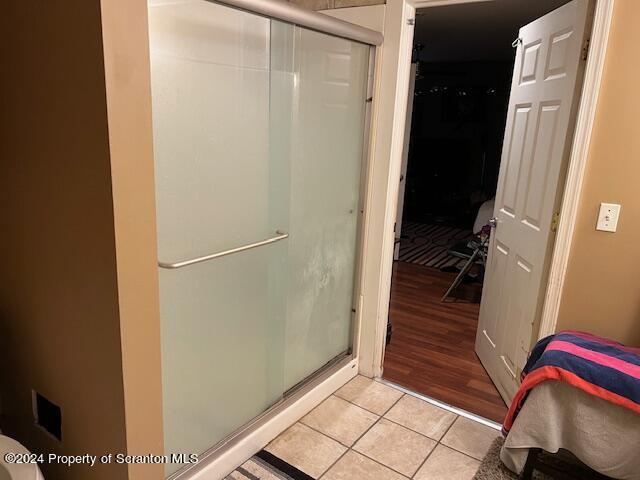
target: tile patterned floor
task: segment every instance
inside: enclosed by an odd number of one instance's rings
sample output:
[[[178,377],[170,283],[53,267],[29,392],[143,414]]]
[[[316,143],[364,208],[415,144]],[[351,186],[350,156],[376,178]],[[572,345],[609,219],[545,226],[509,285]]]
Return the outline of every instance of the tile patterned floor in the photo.
[[[467,418],[458,416],[379,382],[358,376],[270,443],[265,449],[316,479],[329,480],[471,480],[493,439],[499,435],[498,431]]]

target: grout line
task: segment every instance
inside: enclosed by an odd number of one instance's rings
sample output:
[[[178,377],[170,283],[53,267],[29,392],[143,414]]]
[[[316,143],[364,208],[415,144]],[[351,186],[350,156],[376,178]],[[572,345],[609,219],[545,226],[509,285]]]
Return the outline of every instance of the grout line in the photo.
[[[457,422],[460,417],[461,416],[457,416],[451,424],[449,425],[440,439],[439,442],[443,439],[452,428],[455,423]]]
[[[452,428],[455,423],[457,422],[460,417],[461,416],[459,416],[454,419],[454,420],[447,428],[443,434],[438,441],[439,444],[442,444],[442,441],[446,436]]]
[[[399,426],[410,431],[435,442],[439,444],[439,440],[435,438],[433,438],[406,425],[405,425],[393,420],[386,417],[380,417],[383,418],[389,422]],[[454,421],[455,423],[455,418]]]
[[[353,405],[362,409],[379,417],[376,423],[381,419],[383,419],[408,430],[412,432],[439,443],[439,440],[431,437],[425,434],[384,416],[402,399],[408,394],[403,394],[386,410],[384,414],[381,415],[365,408],[341,397],[338,397]]]
[[[439,442],[439,445],[441,445],[444,447],[454,451],[463,455],[473,460],[480,462],[482,462],[482,460],[480,460],[466,453],[459,450],[454,447]]]
[[[423,461],[419,465],[413,474],[409,476],[400,472],[363,452],[359,451],[352,447],[351,450],[369,459],[382,466],[399,474],[405,478],[413,478],[440,443],[439,441],[396,422],[393,421],[383,416],[382,415],[376,423],[377,424],[382,419],[387,421],[427,439],[436,442],[434,446],[429,452]],[[442,437],[443,438],[455,422],[459,417],[456,418],[447,428]],[[394,404],[398,403],[398,402],[407,395],[402,395]],[[354,448],[358,442],[354,443]],[[388,412],[393,406],[386,411]],[[360,438],[362,438],[363,434]]]
[[[354,441],[353,445],[369,431],[382,417],[381,415],[375,413],[365,409],[349,401],[336,396],[338,398],[365,411],[374,415],[377,417],[374,423],[370,426]],[[302,421],[306,416],[305,414],[298,422],[319,433],[337,442],[341,445],[349,449],[353,448],[352,447],[343,443],[327,434],[307,424]],[[319,404],[317,408],[316,406],[310,413],[320,406]],[[331,397],[327,397],[326,401]],[[334,394],[331,395],[335,396]]]
[[[414,473],[410,478],[414,478],[424,465],[436,449],[440,444],[441,443],[437,442],[436,443],[432,449],[427,455],[423,461],[420,464]]]
[[[396,404],[400,402],[400,401],[405,395],[406,394],[401,394],[396,401],[394,401],[392,405],[387,409],[385,411],[381,416],[382,417],[384,417],[392,408],[396,406]],[[402,393],[404,392],[399,392]]]
[[[324,433],[316,428],[300,421],[298,422],[301,423],[301,424],[319,434],[337,443],[343,447],[347,448],[345,449],[349,449],[352,448],[347,445],[325,433]]]
[[[327,472],[328,472],[352,449],[348,448],[334,461],[334,462],[329,465],[323,473],[319,476],[317,480],[319,480],[323,478]]]
[[[405,393],[393,387],[387,386],[403,394],[396,400],[381,414],[368,409],[367,408],[357,404],[352,401],[341,396],[337,393],[339,390],[332,394],[337,397],[361,408],[373,414],[383,417],[403,398],[404,394]],[[363,377],[366,378],[368,377]],[[375,381],[377,380],[372,380]],[[381,382],[376,382],[379,383]]]
[[[354,449],[353,447],[355,447],[359,441],[361,439],[376,425],[380,422],[380,420],[384,418],[384,416],[380,415],[375,423],[368,428],[353,444],[350,450],[367,458],[382,466],[399,474],[405,478],[409,478],[409,477],[395,470],[389,466],[382,463],[370,457],[364,453]],[[404,397],[402,394],[393,404],[387,411],[391,409],[396,403],[400,401],[400,399]]]
[[[464,455],[467,457],[477,461],[482,461],[482,459],[478,459],[469,454],[462,451],[455,447],[446,444],[441,441],[446,437],[446,436],[449,431],[458,420],[458,419],[462,417],[458,416],[452,423],[447,430],[438,443],[445,447]]]
[[[454,423],[458,420],[459,416],[457,416],[454,420],[447,428],[439,440],[436,441],[436,444],[433,449],[432,449],[424,460],[420,465],[414,474],[411,478],[414,478],[416,474],[417,474],[427,461],[434,452],[439,445],[442,445],[446,447],[447,446],[441,443],[441,442],[452,427]]]
[[[352,449],[351,450],[351,451],[368,459],[381,466],[398,474],[404,478],[408,478],[407,479],[411,478],[406,475],[379,461],[373,458],[362,452]]]
[[[381,415],[377,413],[367,409],[348,400],[338,396],[334,394],[334,395],[350,404],[360,408],[366,411],[379,417],[378,421],[383,418],[387,421],[394,424],[399,426],[433,441],[439,444],[441,440],[455,422],[459,416],[459,415],[453,412],[447,410],[447,412],[452,413],[457,416],[454,420],[447,428],[443,434],[439,439],[433,438],[406,425],[400,423],[396,421],[385,416],[390,410],[406,396],[414,396],[409,394],[403,393],[385,412],[385,413]],[[300,420],[300,423],[309,426]],[[340,442],[338,442],[345,446],[347,446]],[[327,436],[326,434],[323,435]]]
[[[323,432],[318,429],[303,422],[299,419],[299,423],[320,434],[328,438],[333,441],[338,443],[342,446],[348,449],[352,449],[352,446],[350,446],[337,439],[332,437],[328,434]],[[353,444],[354,445],[376,424],[377,424],[382,417],[378,417],[376,421],[365,430],[361,435],[357,437]]]
[[[446,435],[460,417],[458,417],[452,423],[446,431],[442,438],[438,443],[440,445],[463,455],[473,460],[481,462],[483,460],[480,460],[452,446],[443,443],[442,441],[446,436]]]
[[[378,424],[382,416],[378,416],[378,419],[360,435],[353,443],[351,447],[348,447],[351,449],[357,444],[359,440],[363,437],[377,424]]]
[[[454,406],[450,405],[428,396],[418,393],[386,380],[382,378],[379,378],[375,380],[405,393],[406,394],[422,400],[428,403],[476,422],[499,431],[501,431],[501,425],[493,421]]]
[[[397,402],[399,399],[395,401],[394,401],[393,405],[382,414],[375,412],[355,403],[354,402],[335,394],[332,394],[335,396],[340,399],[365,411],[375,415],[379,417],[383,417]]]
[[[318,479],[319,480],[350,451],[362,456],[385,468],[390,470],[400,475],[404,478],[410,479],[411,477],[396,470],[390,466],[383,463],[365,453],[354,448],[361,439],[376,425],[384,418],[387,421],[427,439],[435,442],[435,446],[429,453],[425,459],[429,457],[440,442],[423,434],[398,423],[388,419],[383,416],[359,406],[352,402],[334,394],[336,397],[340,398],[350,404],[358,407],[368,412],[378,416],[377,420],[362,433],[353,443],[351,447],[332,437],[327,434],[320,431],[315,428],[304,423],[300,420],[301,423],[314,431],[338,443],[346,448],[345,452],[338,457],[322,474]],[[403,393],[385,412],[385,414],[402,399],[406,396]],[[413,475],[415,475],[424,462],[423,460]],[[455,421],[447,428],[447,431]]]
[[[332,395],[377,417],[376,421],[363,431],[363,433],[356,438],[351,447],[325,433],[303,422],[304,416],[298,422],[313,431],[345,447],[345,451],[333,462],[332,462],[318,478],[320,480],[350,451],[360,455],[406,478],[414,478],[439,445],[448,448],[469,458],[478,461],[475,457],[441,442],[461,416],[494,429],[500,428],[496,423],[439,401],[404,388],[380,378],[373,380],[403,393],[400,397],[391,404],[382,415],[372,411],[340,396],[335,391]],[[354,449],[357,443],[383,418],[387,421],[435,442],[435,445],[418,467],[412,476],[410,477],[375,459],[364,453]],[[447,428],[438,441],[424,434],[385,417],[394,406],[402,400],[406,395],[417,398],[456,415],[455,419]],[[313,409],[318,408],[321,404],[327,401],[329,397]]]
[[[342,445],[347,447],[347,450],[334,462],[327,468],[319,478],[320,479],[327,472],[336,464],[337,464],[340,459],[350,451],[357,452],[351,447],[347,446],[338,441]],[[377,420],[371,425],[353,442],[352,446],[355,446],[358,441],[374,426],[380,421],[381,416],[378,416]],[[332,438],[327,435],[324,435],[330,438]],[[350,403],[352,402],[347,402]],[[372,413],[374,412],[369,412]],[[313,427],[308,427],[311,428]],[[322,432],[317,432],[320,433]]]
[[[297,422],[300,423],[311,430],[321,435],[326,438],[339,444],[340,446],[345,447],[345,451],[333,462],[324,470],[317,480],[321,479],[333,466],[339,462],[342,457],[346,455],[347,452],[352,449],[338,440],[320,431],[315,428],[304,423],[300,420]]]
[[[348,449],[325,470],[318,480],[322,478],[333,466],[339,462],[342,457],[351,451],[364,456],[377,463],[399,474],[405,478],[410,478],[393,469],[358,451],[353,448],[375,425],[379,423],[383,416],[370,411],[336,395],[337,398],[340,398],[350,404],[358,407],[377,416],[378,417],[375,422],[371,425],[353,442],[352,446],[348,446],[319,431],[317,432],[331,439],[336,441]],[[402,395],[391,405],[387,411],[393,407],[405,395]],[[316,431],[314,428],[307,425],[310,428]]]
[[[441,442],[440,441],[448,431],[452,424],[457,420],[458,416],[456,414],[456,417],[447,428],[441,437],[438,439],[431,437],[408,426],[386,417],[381,417],[388,421],[406,429],[412,432],[420,435],[437,443]],[[448,412],[451,413],[453,412]]]

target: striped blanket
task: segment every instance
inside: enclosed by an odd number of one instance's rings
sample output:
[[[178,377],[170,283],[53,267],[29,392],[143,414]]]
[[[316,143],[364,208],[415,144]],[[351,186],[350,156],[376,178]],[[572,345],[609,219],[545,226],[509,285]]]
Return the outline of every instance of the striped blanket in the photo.
[[[565,382],[590,394],[633,411],[640,413],[640,348],[633,348],[582,332],[574,331],[564,331],[540,340],[533,349],[522,374],[522,382],[512,402],[503,425],[503,433],[507,435],[530,390],[544,381],[553,380]]]

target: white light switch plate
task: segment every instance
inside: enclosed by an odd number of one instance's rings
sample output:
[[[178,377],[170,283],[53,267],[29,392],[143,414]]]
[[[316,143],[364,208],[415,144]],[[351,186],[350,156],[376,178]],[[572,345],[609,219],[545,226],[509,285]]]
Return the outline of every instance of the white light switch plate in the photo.
[[[597,230],[609,232],[614,232],[617,230],[617,226],[621,209],[621,205],[617,204],[605,203],[601,203],[598,218],[596,229]]]

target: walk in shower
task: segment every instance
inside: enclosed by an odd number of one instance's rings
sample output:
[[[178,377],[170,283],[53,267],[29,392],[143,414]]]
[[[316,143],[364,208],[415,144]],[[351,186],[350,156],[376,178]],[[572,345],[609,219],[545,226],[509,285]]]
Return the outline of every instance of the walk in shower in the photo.
[[[160,290],[165,452],[206,452],[282,400],[291,391],[321,369],[351,355],[363,182],[372,48],[367,43],[318,31],[258,14],[202,0],[152,0],[149,5],[149,16]],[[170,465],[166,471],[169,476],[182,466]]]

